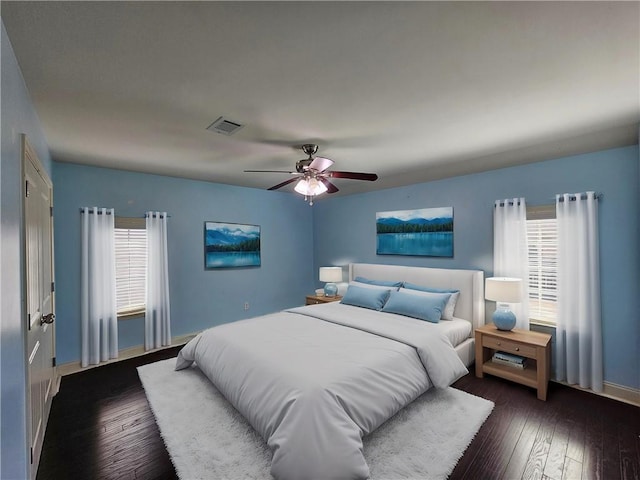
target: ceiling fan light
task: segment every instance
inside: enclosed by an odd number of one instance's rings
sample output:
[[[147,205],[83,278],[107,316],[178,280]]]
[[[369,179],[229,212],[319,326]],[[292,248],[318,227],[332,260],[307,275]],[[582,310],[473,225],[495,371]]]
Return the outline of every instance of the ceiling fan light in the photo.
[[[298,182],[294,188],[295,191],[305,196],[311,197],[327,192],[327,187],[323,183],[314,178],[306,179],[303,178]]]
[[[317,195],[327,192],[327,187],[323,184],[325,183],[320,182],[315,178],[311,178],[309,181],[309,187],[310,195]]]
[[[306,179],[303,178],[298,182],[294,188],[295,191],[303,195],[308,196],[309,185]]]

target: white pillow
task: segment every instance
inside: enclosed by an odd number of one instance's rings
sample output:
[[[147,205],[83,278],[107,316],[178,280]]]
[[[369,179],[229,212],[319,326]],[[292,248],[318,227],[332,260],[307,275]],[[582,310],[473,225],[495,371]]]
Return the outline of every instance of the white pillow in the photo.
[[[457,300],[459,296],[459,291],[454,293],[442,293],[430,292],[419,290],[400,288],[400,291],[406,293],[433,298],[440,298],[444,295],[448,295],[448,299],[442,314],[441,320],[452,320],[455,307]]]
[[[356,286],[364,288],[374,289],[381,290],[387,290],[396,291],[399,289],[396,287],[384,286],[376,285],[365,283],[354,281],[350,281],[349,284],[350,285]]]

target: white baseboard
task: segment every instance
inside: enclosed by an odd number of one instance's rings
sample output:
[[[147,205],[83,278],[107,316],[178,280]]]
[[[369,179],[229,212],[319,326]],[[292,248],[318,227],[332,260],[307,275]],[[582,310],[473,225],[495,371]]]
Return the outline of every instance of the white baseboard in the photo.
[[[604,390],[603,395],[614,399],[640,407],[640,390],[607,382],[604,382]]]
[[[57,371],[58,379],[63,376],[110,364],[116,362],[163,350],[169,348],[185,344],[197,335],[197,333],[193,333],[172,338],[172,345],[152,350],[145,351],[143,345],[132,347],[126,349],[120,350],[118,358],[109,360],[96,365],[90,365],[83,368],[79,362],[73,362],[62,364],[57,366]]]
[[[552,380],[565,385],[580,390],[595,394],[640,407],[640,390],[629,387],[623,386],[608,382],[604,382],[603,388],[603,392],[594,392],[593,390],[580,387],[574,384],[569,384],[565,382],[559,382],[556,380]]]

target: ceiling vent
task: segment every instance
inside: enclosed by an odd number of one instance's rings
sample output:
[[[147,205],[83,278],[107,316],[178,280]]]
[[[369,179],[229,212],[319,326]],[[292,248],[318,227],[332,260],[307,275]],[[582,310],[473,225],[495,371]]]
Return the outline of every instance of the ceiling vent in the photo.
[[[219,117],[218,119],[214,121],[211,125],[206,129],[212,131],[226,135],[231,135],[241,129],[244,125],[238,123],[230,120],[223,117]]]

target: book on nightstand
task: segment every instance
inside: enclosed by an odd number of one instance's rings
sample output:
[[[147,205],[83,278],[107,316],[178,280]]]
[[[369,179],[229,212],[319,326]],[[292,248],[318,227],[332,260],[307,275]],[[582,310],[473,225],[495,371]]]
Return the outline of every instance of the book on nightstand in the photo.
[[[522,369],[526,368],[527,358],[503,352],[497,351],[493,354],[492,361],[495,363],[508,366],[513,368]]]

